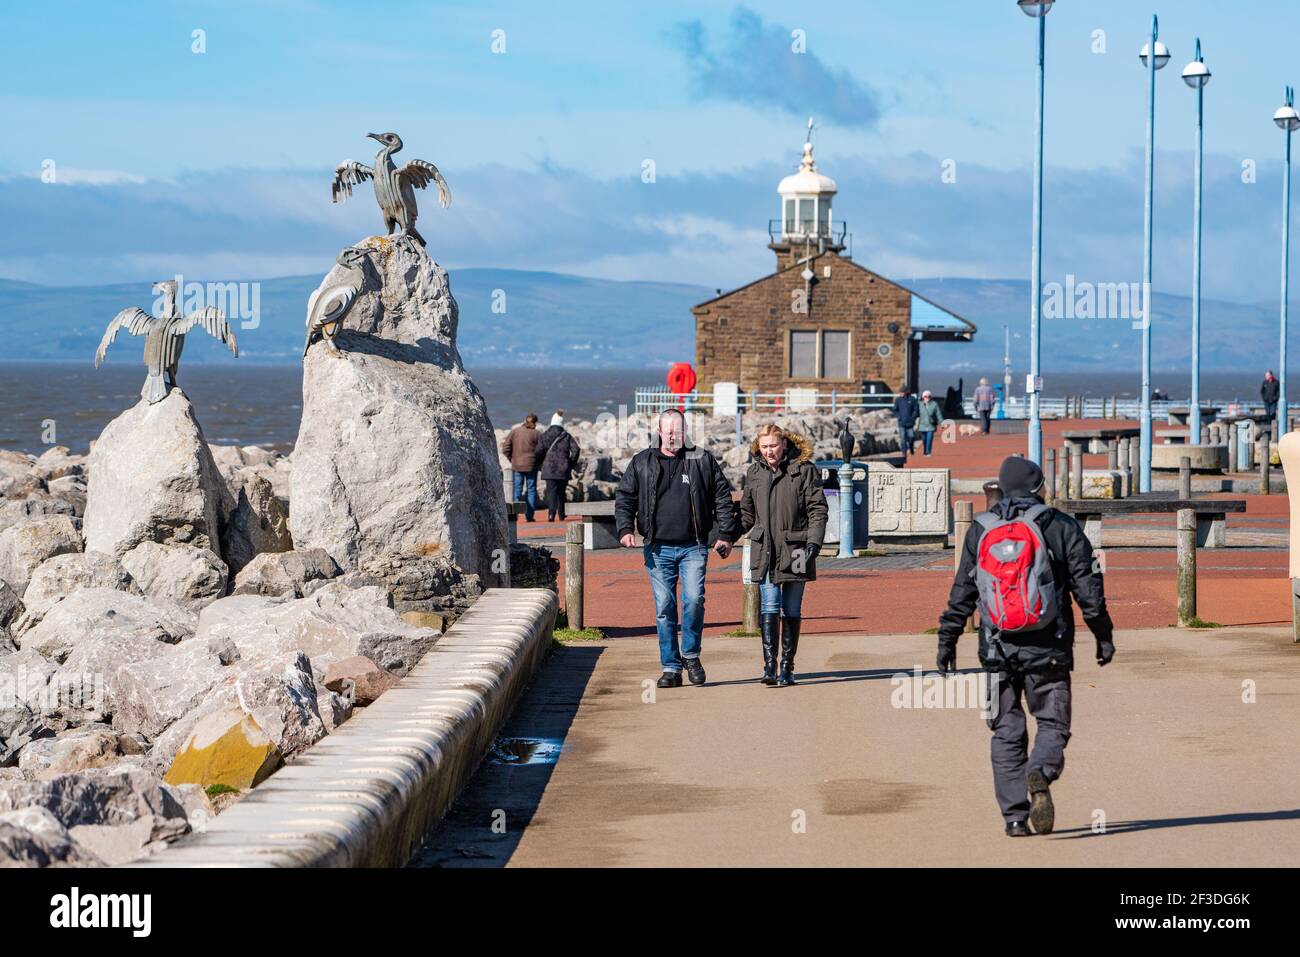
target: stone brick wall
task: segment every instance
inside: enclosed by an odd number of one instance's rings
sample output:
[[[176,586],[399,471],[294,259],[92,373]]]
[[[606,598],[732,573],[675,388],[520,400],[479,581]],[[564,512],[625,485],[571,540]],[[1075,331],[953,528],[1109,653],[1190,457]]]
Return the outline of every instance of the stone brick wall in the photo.
[[[883,380],[895,391],[903,384],[907,373],[907,342],[910,332],[911,292],[830,251],[818,255],[808,264],[815,274],[805,313],[794,312],[792,305],[804,291],[803,266],[789,267],[693,310],[696,320],[696,368],[699,392],[709,392],[717,381],[737,381],[742,391],[776,392],[799,387],[857,392],[864,380]],[[789,376],[790,331],[795,330],[847,330],[850,334],[850,375],[842,379],[797,379]],[[778,264],[784,267],[795,258],[787,250],[778,250]],[[888,345],[888,356],[880,356],[880,345]]]

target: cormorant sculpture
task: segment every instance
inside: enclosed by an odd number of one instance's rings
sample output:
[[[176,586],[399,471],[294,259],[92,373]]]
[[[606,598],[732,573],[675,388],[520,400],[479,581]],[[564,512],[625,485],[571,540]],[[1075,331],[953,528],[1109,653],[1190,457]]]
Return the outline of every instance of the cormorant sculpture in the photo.
[[[350,198],[352,187],[367,179],[373,179],[375,195],[384,217],[389,236],[399,224],[403,231],[425,246],[425,241],[415,228],[417,209],[414,190],[426,188],[430,182],[437,183],[441,207],[447,208],[452,198],[447,183],[434,164],[414,158],[398,169],[391,157],[403,148],[402,140],[395,132],[366,134],[382,144],[372,168],[348,159],[337,167],[332,186],[332,201],[336,203]]]
[[[320,334],[331,350],[337,354],[339,350],[333,340],[341,328],[342,321],[350,309],[364,281],[364,267],[367,260],[364,250],[356,247],[349,247],[338,256],[337,262],[348,270],[337,282],[313,291],[307,304],[306,337],[303,353],[305,357],[316,333]]]
[[[153,284],[152,291],[163,296],[162,315],[155,317],[135,306],[120,311],[108,326],[95,355],[95,368],[99,367],[119,331],[124,329],[134,336],[145,335],[144,361],[148,369],[148,374],[140,394],[150,403],[159,402],[177,383],[177,370],[186,334],[197,325],[228,346],[233,356],[238,356],[236,336],[220,310],[214,307],[206,307],[182,317],[177,305],[178,284],[174,279]]]

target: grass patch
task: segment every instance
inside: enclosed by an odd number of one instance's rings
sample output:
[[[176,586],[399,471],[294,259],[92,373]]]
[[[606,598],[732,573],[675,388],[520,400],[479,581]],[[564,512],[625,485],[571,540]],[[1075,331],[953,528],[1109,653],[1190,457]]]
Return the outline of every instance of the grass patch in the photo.
[[[558,642],[581,641],[598,641],[605,640],[606,636],[602,630],[594,627],[589,627],[579,630],[567,627],[554,629],[553,639]]]
[[[238,793],[239,789],[230,786],[223,783],[214,783],[205,788],[205,794],[210,798],[229,793]]]
[[[856,549],[854,554],[858,557],[885,557],[888,553],[882,550],[873,548]]]
[[[1199,617],[1194,617],[1185,624],[1181,625],[1176,625],[1173,627],[1179,627],[1200,629],[1219,628],[1223,627],[1223,624],[1203,620]]]
[[[937,626],[926,630],[922,634],[931,635],[937,635],[939,630]]]
[[[741,628],[725,633],[723,637],[746,638],[759,637],[760,631],[748,630]]]

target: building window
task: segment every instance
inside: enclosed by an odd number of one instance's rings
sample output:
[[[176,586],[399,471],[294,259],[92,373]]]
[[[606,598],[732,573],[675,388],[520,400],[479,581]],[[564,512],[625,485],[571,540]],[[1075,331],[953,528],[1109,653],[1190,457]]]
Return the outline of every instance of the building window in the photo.
[[[839,380],[849,379],[852,374],[851,334],[846,330],[796,330],[789,331],[789,364],[788,377],[795,379],[816,379]]]
[[[793,198],[784,199],[784,216],[783,233],[788,236],[796,233],[796,204]]]
[[[818,335],[817,331],[790,330],[790,354],[789,374],[791,378],[806,379],[817,377],[817,367]]]

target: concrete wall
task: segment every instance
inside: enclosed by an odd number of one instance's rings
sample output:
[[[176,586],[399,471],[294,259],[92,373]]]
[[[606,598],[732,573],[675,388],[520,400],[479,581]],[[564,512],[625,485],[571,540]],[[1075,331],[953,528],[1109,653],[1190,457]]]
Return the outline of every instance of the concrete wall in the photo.
[[[393,867],[403,865],[454,801],[545,656],[550,643],[557,607],[556,595],[544,589],[490,589],[451,627],[404,679],[377,700],[208,824],[206,831],[183,838],[155,856],[132,865],[148,867],[281,866]]]

